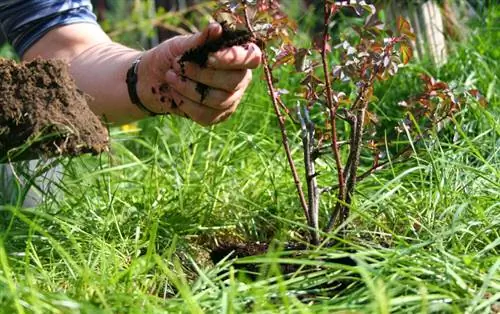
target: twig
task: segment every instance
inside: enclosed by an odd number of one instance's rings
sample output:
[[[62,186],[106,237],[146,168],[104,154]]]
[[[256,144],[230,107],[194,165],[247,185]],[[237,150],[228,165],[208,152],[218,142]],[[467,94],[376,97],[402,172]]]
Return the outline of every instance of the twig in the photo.
[[[319,237],[318,233],[319,229],[318,217],[319,213],[319,200],[320,194],[318,188],[313,153],[315,127],[309,116],[307,108],[304,108],[304,115],[302,115],[300,103],[298,103],[296,108],[297,112],[297,116],[300,122],[301,130],[301,136],[303,144],[304,162],[306,172],[306,176],[309,216],[312,229],[312,244],[319,245]]]
[[[292,115],[290,111],[286,106],[281,99],[282,98],[277,98],[278,103],[285,112],[292,122],[296,124],[300,124],[299,123]]]

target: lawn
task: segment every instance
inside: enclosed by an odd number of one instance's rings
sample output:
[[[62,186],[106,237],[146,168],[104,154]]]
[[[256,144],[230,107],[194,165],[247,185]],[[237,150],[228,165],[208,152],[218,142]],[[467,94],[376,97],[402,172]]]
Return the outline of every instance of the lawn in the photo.
[[[59,195],[50,196],[39,208],[0,207],[0,313],[241,313],[500,313],[500,163],[499,22],[499,9],[494,7],[483,21],[474,26],[467,42],[457,44],[447,63],[439,69],[426,61],[415,62],[404,68],[401,75],[377,88],[378,108],[390,118],[395,101],[403,99],[420,88],[416,73],[426,72],[461,89],[479,88],[488,100],[486,108],[470,101],[446,126],[443,132],[418,144],[408,162],[392,165],[368,177],[358,186],[348,230],[342,238],[332,233],[323,245],[298,254],[283,249],[287,241],[300,241],[305,222],[281,145],[279,131],[261,71],[255,71],[253,82],[236,114],[222,125],[204,128],[179,118],[162,117],[141,121],[136,128],[112,128],[112,151],[108,154],[60,160],[66,169]],[[211,249],[231,244],[272,240],[271,250],[265,255],[223,260],[214,265],[210,259]],[[294,81],[285,68],[277,75],[283,88],[293,88]],[[298,264],[294,273],[281,274],[279,263]],[[333,196],[321,205],[321,217],[326,217],[335,200]],[[256,276],[246,276],[238,270],[243,265],[259,270]],[[299,140],[293,146],[293,154],[300,158]],[[347,257],[353,264],[338,263],[339,259]]]

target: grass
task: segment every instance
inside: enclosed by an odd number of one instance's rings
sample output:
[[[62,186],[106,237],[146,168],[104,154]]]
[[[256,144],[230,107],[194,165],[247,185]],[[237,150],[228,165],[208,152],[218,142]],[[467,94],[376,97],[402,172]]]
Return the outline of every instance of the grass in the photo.
[[[500,299],[500,161],[497,27],[498,12],[492,12],[467,44],[461,44],[445,66],[437,70],[425,61],[408,67],[399,78],[378,89],[381,110],[389,110],[391,102],[406,97],[417,85],[414,75],[424,69],[442,80],[454,81],[457,86],[476,87],[486,94],[490,104],[486,109],[472,103],[459,113],[441,138],[425,142],[408,163],[395,165],[366,179],[359,186],[348,233],[341,247],[322,247],[296,258],[278,248],[265,255],[210,265],[205,248],[229,241],[260,241],[298,239],[297,230],[304,226],[302,215],[282,150],[274,116],[258,73],[239,111],[227,123],[209,128],[202,128],[180,119],[166,117],[142,122],[138,133],[113,130],[113,149],[110,155],[61,160],[66,169],[65,181],[60,185],[61,195],[49,198],[42,206],[33,209],[0,207],[0,313],[160,313],[164,312],[213,313],[257,312],[262,313],[493,313]],[[316,286],[325,281],[347,282],[345,289],[337,294],[311,296]],[[235,271],[237,264],[258,265],[262,270],[256,281],[250,281]],[[303,264],[301,271],[285,276],[279,274],[278,262]],[[333,263],[331,258],[348,256],[356,261],[356,267]],[[326,216],[333,199],[324,202],[322,216]],[[279,76],[284,85],[293,80],[284,73]]]

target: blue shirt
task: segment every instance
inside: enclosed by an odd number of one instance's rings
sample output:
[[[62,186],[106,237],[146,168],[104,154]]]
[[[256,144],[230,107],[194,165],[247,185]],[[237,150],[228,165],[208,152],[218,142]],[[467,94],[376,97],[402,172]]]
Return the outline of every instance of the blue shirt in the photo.
[[[0,27],[18,54],[22,56],[26,51],[30,47],[50,30],[58,26],[66,25],[76,23],[90,23],[97,24],[96,17],[92,12],[92,6],[89,0],[0,0]]]

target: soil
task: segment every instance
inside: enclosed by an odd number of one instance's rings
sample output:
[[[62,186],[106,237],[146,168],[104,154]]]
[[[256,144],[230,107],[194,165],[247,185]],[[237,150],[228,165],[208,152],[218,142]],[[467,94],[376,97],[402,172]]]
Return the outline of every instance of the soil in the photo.
[[[200,95],[200,102],[203,103],[209,91],[209,87],[206,85],[198,82],[196,85],[196,90]]]
[[[265,255],[271,247],[268,243],[254,242],[252,243],[230,243],[221,245],[213,249],[210,253],[210,257],[213,263],[216,264],[225,258],[230,254],[230,259],[234,260],[245,257],[254,256]],[[345,279],[341,281],[332,281],[309,288],[316,292],[304,295],[304,297],[309,297],[319,293],[329,295],[338,294],[353,282]],[[257,263],[234,263],[232,266],[237,270],[243,272],[248,279],[256,280],[261,270],[261,265]],[[284,251],[293,252],[288,258],[299,258],[305,255],[308,248],[305,244],[297,243],[289,243],[284,247]],[[300,270],[312,270],[317,269],[317,266],[305,266],[298,264],[288,264],[284,263],[279,265],[282,275],[292,274]],[[324,259],[323,262],[338,264],[348,266],[356,266],[356,262],[352,258],[346,257],[340,258],[332,258]]]
[[[74,81],[70,76],[67,65],[63,61],[37,59],[28,63],[19,64],[10,60],[0,59],[0,161],[11,160],[16,160],[64,155],[74,156],[84,153],[97,154],[108,150],[108,132],[99,119],[90,109],[87,104],[90,98],[77,88]]]

